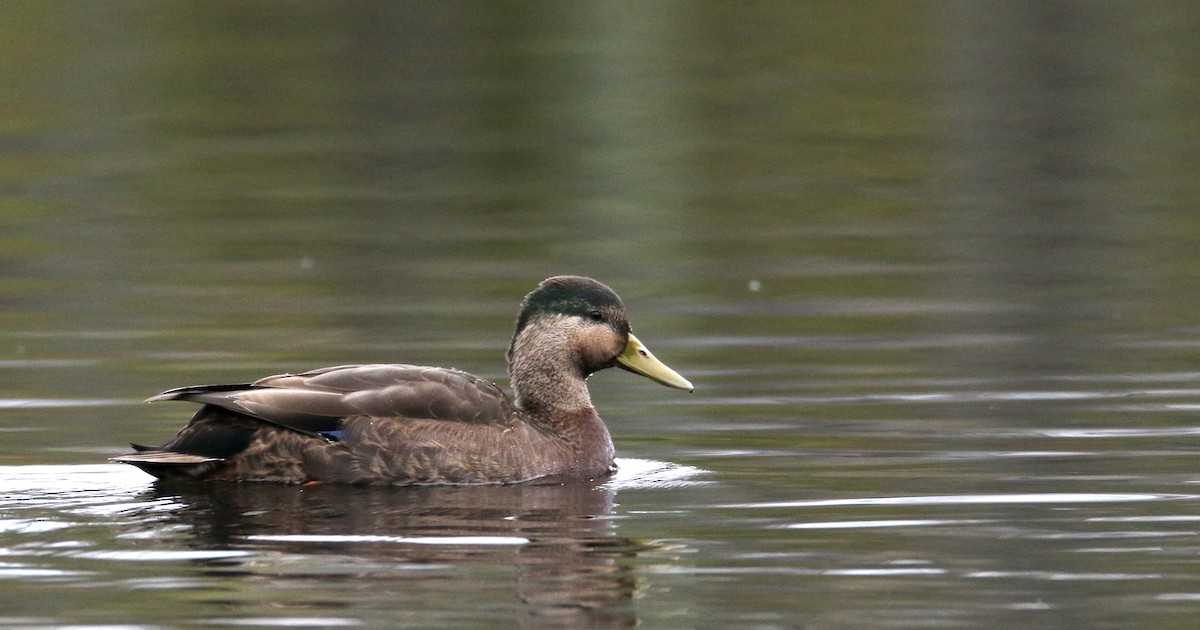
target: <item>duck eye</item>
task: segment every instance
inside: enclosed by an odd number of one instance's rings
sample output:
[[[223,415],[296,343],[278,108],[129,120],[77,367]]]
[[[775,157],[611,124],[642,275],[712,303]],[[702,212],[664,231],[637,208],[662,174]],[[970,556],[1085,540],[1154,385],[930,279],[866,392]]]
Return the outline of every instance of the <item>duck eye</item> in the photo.
[[[599,322],[603,321],[603,313],[598,310],[592,310],[587,313],[588,318],[595,322]]]

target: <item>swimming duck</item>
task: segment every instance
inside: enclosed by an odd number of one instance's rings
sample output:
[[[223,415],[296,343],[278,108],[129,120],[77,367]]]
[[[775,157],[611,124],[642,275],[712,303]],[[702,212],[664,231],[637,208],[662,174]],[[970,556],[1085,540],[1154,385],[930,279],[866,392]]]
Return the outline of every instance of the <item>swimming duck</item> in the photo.
[[[598,370],[618,366],[672,388],[694,390],[691,383],[654,357],[632,333],[626,311],[616,292],[598,281],[585,277],[559,276],[546,279],[524,298],[507,358],[513,398],[491,382],[455,369],[394,364],[348,365],[267,377],[248,384],[195,386],[171,389],[146,402],[181,400],[203,405],[175,438],[160,447],[133,445],[135,452],[111,459],[135,466],[161,479],[257,480],[296,483],[323,482],[367,484],[501,484],[599,478],[614,471],[614,445],[590,398],[585,379]]]

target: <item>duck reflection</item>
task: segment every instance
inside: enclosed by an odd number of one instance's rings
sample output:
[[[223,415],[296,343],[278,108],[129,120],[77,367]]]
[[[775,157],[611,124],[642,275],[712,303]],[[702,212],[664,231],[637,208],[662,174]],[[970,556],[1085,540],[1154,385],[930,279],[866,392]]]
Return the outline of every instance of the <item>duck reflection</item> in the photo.
[[[529,627],[627,627],[637,623],[632,604],[635,581],[625,560],[636,556],[644,547],[616,536],[612,515],[614,492],[596,485],[366,488],[337,485],[296,486],[230,483],[158,484],[153,491],[156,499],[168,499],[179,506],[169,515],[173,525],[183,525],[195,536],[191,544],[208,549],[241,549],[327,560],[355,580],[394,579],[396,567],[448,565],[453,572],[490,565],[515,568],[514,589],[521,602],[520,623]],[[213,568],[224,576],[237,575],[247,579],[290,579],[253,565],[262,564],[257,554]],[[445,572],[429,573],[446,597],[471,597],[473,589],[486,587],[472,580],[445,580]],[[341,579],[336,575],[320,574],[320,580]],[[313,579],[311,572],[299,579]]]

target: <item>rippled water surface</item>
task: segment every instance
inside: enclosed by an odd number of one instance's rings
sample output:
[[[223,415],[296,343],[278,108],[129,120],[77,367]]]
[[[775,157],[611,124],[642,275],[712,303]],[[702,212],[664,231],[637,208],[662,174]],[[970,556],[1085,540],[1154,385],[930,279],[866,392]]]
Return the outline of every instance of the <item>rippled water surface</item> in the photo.
[[[8,627],[316,627],[1191,628],[1200,612],[1200,279],[1198,9],[1190,3],[997,5],[986,3],[239,3],[211,5],[123,2],[6,4],[0,10],[0,530],[0,625]],[[458,367],[508,386],[503,361],[520,298],[544,277],[564,272],[596,276],[623,295],[639,338],[698,387],[690,396],[613,369],[590,379],[592,397],[615,437],[621,472],[605,483],[558,486],[378,489],[260,484],[158,485],[136,469],[106,463],[133,443],[165,442],[188,419],[188,405],[140,401],[172,386],[228,382],[351,362],[404,362]]]

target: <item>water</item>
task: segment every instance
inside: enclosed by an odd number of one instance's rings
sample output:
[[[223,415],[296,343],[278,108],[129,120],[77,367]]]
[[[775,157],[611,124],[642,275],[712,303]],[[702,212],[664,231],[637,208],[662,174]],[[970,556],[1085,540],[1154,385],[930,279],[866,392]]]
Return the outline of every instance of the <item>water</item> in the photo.
[[[418,624],[487,625],[498,615],[572,625],[633,620],[631,571],[621,560],[664,553],[671,544],[620,537],[613,505],[616,492],[647,487],[688,488],[700,470],[644,460],[621,460],[623,472],[602,486],[519,486],[495,488],[379,489],[221,484],[214,486],[152,487],[141,474],[116,465],[22,466],[2,470],[2,488],[11,518],[0,521],[0,531],[14,544],[5,550],[0,579],[16,582],[2,621],[16,625],[106,624],[119,617],[143,625],[341,626]],[[72,592],[70,610],[47,615],[42,598],[22,592],[37,584]],[[426,608],[431,598],[459,604],[436,611]]]
[[[756,627],[1191,627],[1200,606],[1198,295],[1197,9],[1187,3],[1045,3],[1023,8],[976,3],[554,4],[361,3],[216,6],[114,2],[12,5],[0,14],[0,499],[0,625],[12,627]],[[133,442],[165,441],[187,420],[187,405],[140,403],[163,389],[355,362],[409,362],[458,367],[507,385],[502,362],[520,297],[544,276],[592,274],[622,293],[640,339],[698,387],[690,396],[614,370],[594,376],[591,393],[615,438],[622,472],[606,485],[446,489],[295,488],[264,484],[159,487],[137,470],[105,463]]]

